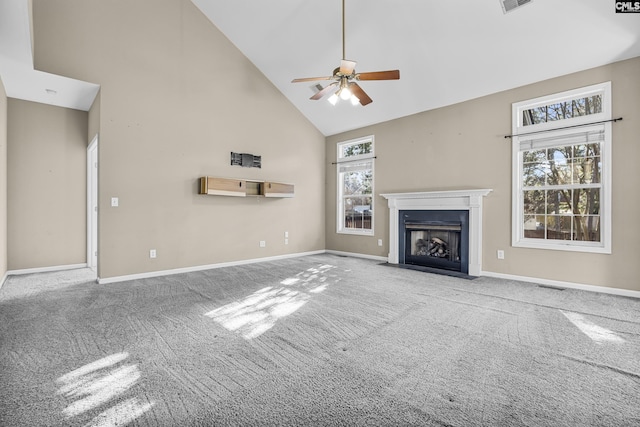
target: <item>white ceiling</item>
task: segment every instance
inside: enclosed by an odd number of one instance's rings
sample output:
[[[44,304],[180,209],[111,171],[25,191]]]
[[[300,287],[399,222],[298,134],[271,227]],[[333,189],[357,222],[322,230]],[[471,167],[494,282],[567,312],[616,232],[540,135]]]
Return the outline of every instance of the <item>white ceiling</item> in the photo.
[[[536,0],[504,15],[500,0],[346,0],[346,57],[357,62],[357,72],[400,69],[400,81],[368,81],[359,83],[374,101],[365,107],[342,103],[332,107],[326,100],[314,101],[307,99],[314,94],[313,83],[291,83],[292,78],[330,75],[342,57],[341,0],[234,0],[191,0],[325,136],[448,105],[558,76],[634,57],[640,56],[640,14],[615,14],[615,2],[607,0]],[[99,86],[33,70],[27,0],[0,0],[0,71],[8,96],[88,110]],[[56,96],[47,95],[45,87],[59,90]]]

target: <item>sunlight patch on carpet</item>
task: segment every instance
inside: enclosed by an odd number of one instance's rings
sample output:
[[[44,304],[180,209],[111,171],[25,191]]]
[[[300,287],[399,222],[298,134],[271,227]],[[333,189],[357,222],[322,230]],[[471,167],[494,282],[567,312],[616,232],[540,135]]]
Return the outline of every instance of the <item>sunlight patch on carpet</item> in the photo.
[[[141,403],[138,398],[134,397],[118,404],[106,410],[94,418],[89,426],[94,427],[108,427],[123,426],[128,424],[149,410],[153,405],[153,403]]]
[[[313,267],[299,273],[295,276],[284,279],[280,283],[284,287],[268,287],[261,289],[242,299],[205,313],[205,316],[209,317],[229,331],[237,332],[246,339],[252,339],[261,335],[273,327],[277,321],[294,313],[307,303],[313,294],[322,293],[327,287],[327,281],[330,277],[328,272],[336,266],[324,264],[318,267]]]
[[[564,316],[587,336],[597,343],[600,344],[604,342],[623,343],[624,339],[620,337],[610,330],[599,326],[589,320],[585,319],[583,315],[577,313],[561,311]]]
[[[117,366],[128,358],[128,353],[124,352],[111,355],[83,366],[60,377],[56,382],[61,383],[58,393],[73,401],[62,411],[68,419],[77,416],[103,405],[127,392],[140,379],[141,375],[137,365],[129,364]],[[93,419],[89,426],[101,426],[122,425],[130,422],[149,410],[154,403],[142,404],[136,397],[115,405],[103,412]]]

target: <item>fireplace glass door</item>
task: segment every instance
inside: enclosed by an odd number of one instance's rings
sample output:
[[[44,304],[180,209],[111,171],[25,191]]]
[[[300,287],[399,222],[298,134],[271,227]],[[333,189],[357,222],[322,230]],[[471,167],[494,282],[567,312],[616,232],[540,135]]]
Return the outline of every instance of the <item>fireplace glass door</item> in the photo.
[[[451,261],[460,261],[460,253],[459,249],[460,243],[461,224],[455,224],[445,225],[441,224],[407,224],[407,229],[409,233],[410,245],[410,255],[417,256],[426,256],[444,259]]]
[[[406,264],[424,267],[447,270],[468,274],[469,268],[469,211],[465,210],[400,210],[398,217],[398,258],[399,264]]]
[[[462,224],[458,222],[447,222],[438,221],[434,222],[405,222],[405,228],[406,234],[405,263],[461,271],[461,240]]]

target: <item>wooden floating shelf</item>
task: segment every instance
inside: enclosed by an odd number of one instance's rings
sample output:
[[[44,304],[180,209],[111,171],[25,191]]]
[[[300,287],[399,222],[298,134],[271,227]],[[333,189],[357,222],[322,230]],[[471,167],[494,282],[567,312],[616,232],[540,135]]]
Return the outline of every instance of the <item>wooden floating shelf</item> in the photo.
[[[266,181],[240,179],[236,179],[213,177],[200,177],[200,194],[210,195],[242,197],[253,196],[261,196],[275,198],[287,198],[294,197],[294,185],[290,184]]]

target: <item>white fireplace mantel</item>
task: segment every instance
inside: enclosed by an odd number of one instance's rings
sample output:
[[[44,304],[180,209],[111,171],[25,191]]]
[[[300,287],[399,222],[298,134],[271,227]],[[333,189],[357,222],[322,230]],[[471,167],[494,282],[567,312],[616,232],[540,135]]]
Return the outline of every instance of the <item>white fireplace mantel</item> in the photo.
[[[387,200],[390,212],[389,221],[390,234],[389,239],[389,253],[388,262],[392,264],[399,264],[399,212],[405,210],[469,210],[469,259],[468,274],[478,276],[482,270],[482,205],[483,197],[489,194],[493,189],[468,189],[466,190],[438,191],[400,193],[380,194]]]

